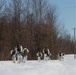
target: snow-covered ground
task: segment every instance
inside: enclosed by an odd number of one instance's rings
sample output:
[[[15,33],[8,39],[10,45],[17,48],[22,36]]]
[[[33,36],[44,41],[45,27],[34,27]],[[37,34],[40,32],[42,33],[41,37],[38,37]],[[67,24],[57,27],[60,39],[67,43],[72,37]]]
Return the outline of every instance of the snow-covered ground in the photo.
[[[39,62],[35,60],[30,61],[29,59],[26,63],[14,63],[11,61],[0,61],[0,75],[76,75],[76,58],[75,60],[73,55],[65,55],[65,57],[64,61],[55,60],[43,61],[43,60]]]

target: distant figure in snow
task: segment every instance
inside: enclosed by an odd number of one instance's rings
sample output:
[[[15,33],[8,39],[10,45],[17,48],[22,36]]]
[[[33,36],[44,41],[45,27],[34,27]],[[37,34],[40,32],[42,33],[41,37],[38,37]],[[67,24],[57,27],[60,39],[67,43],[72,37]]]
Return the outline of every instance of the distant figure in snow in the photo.
[[[43,50],[44,58],[44,60],[50,60],[51,56],[51,54],[48,48],[46,46]]]
[[[21,43],[17,43],[17,46],[15,48],[17,56],[17,60],[19,63],[22,62],[22,57],[23,59],[22,55],[23,47],[19,44]]]
[[[58,54],[58,58],[60,61],[65,59],[64,58],[65,53],[62,53],[60,50]]]
[[[11,50],[10,54],[11,52],[11,57],[13,61],[13,62],[18,61],[18,63],[25,62],[27,61],[29,50],[26,48],[22,49],[24,48],[19,44],[21,43],[17,43],[17,45],[14,50]]]
[[[41,61],[42,56],[42,52],[38,51],[36,55],[39,62],[40,61]]]

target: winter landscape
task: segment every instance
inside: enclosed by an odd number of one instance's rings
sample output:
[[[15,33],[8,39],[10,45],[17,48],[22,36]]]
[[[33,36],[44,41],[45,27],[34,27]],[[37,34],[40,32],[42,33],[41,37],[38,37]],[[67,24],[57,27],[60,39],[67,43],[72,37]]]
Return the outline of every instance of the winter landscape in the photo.
[[[74,59],[74,55],[68,54],[70,55],[65,55],[64,60],[62,61],[57,60],[53,60],[45,61],[43,60],[39,62],[36,60],[29,60],[25,63],[16,63],[18,62],[14,63],[11,61],[0,61],[0,75],[76,75],[76,59]]]
[[[72,54],[76,54],[76,43],[75,32],[76,28],[75,23],[75,8],[76,10],[75,0],[0,0],[0,75],[76,75],[76,59],[74,59],[74,55]],[[74,35],[73,33],[74,30]],[[60,59],[62,58],[63,60]]]

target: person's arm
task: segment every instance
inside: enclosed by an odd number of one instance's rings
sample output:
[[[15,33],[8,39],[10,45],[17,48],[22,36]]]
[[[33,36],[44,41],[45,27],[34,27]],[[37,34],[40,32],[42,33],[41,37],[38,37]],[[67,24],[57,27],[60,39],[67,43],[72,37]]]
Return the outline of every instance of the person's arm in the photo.
[[[44,52],[45,48],[44,50],[43,48],[43,54]]]
[[[14,49],[17,55],[17,47],[14,48],[16,49]]]
[[[37,54],[36,52],[36,56],[39,56],[38,52]]]
[[[48,54],[50,54],[50,50],[48,48]]]
[[[29,50],[27,49],[28,54],[29,52]]]
[[[42,58],[42,54],[41,52],[41,56]]]
[[[20,46],[21,48],[21,52],[23,52],[23,48],[24,47]]]
[[[11,49],[10,54],[12,54],[13,50],[12,51]]]

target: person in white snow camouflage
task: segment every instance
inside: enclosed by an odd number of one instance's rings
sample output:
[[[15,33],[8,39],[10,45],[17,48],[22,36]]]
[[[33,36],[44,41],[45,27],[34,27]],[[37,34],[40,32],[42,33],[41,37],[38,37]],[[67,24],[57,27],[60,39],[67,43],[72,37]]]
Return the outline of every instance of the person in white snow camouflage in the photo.
[[[51,56],[51,54],[48,48],[49,47],[45,47],[43,50],[44,58],[44,60],[50,60]]]

